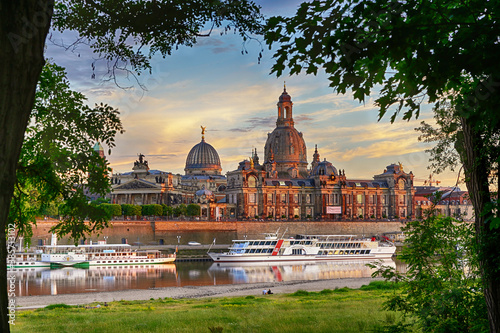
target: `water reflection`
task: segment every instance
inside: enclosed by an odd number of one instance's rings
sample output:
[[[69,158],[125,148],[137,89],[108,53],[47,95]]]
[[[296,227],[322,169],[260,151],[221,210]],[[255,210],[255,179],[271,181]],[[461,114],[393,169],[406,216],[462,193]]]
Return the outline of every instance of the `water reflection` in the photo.
[[[292,264],[288,264],[278,265],[274,263],[240,263],[236,264],[232,263],[213,263],[209,270],[214,276],[221,274],[227,275],[230,279],[232,284],[267,282],[296,281],[301,280],[315,280],[370,277],[374,270],[366,266],[367,261],[337,261],[313,263],[309,262],[296,262]],[[394,260],[385,260],[382,264],[396,268]]]
[[[237,264],[204,262],[180,262],[173,264],[125,266],[112,266],[92,267],[88,269],[67,268],[59,269],[33,268],[19,269],[14,272],[16,279],[16,296],[45,295],[126,290],[131,289],[149,289],[180,286],[238,284],[264,282],[273,282],[303,280],[312,280],[371,277],[372,269],[366,266],[367,261],[336,261],[334,262],[296,262],[292,264],[256,263]],[[396,262],[387,259],[384,264],[396,268]]]

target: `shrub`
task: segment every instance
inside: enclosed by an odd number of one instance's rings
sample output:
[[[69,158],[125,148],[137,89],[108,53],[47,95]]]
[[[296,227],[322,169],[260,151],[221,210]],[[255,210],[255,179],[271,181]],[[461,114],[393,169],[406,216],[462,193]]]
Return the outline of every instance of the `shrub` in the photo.
[[[162,215],[165,216],[169,216],[173,215],[173,207],[172,207],[164,204],[160,205],[162,206]]]
[[[320,293],[320,294],[324,295],[328,295],[333,293],[334,291],[330,289],[323,289],[325,290],[321,290]]]
[[[181,204],[173,208],[173,213],[175,216],[179,216],[186,215],[187,206],[185,204]]]
[[[309,296],[310,294],[310,292],[303,290],[297,290],[297,291],[291,294],[291,296]]]
[[[142,209],[143,208],[139,205],[126,204],[122,204],[121,206],[122,210],[122,214],[125,216],[134,216],[141,215]]]
[[[50,310],[51,310],[59,308],[72,308],[72,306],[71,306],[63,303],[60,303],[56,304],[52,304],[45,307],[45,309]]]
[[[383,281],[371,281],[368,285],[364,285],[360,287],[360,290],[366,290],[364,291],[373,290],[383,290],[392,289],[396,288],[396,283],[394,282],[382,280]]]
[[[186,208],[186,215],[189,216],[199,216],[201,211],[201,207],[199,205],[195,204],[189,204]]]
[[[122,209],[121,205],[117,204],[101,203],[99,206],[103,208],[106,212],[108,214],[109,218],[111,218],[115,216],[121,216],[122,214]]]
[[[161,205],[157,204],[150,204],[148,205],[143,205],[142,208],[142,215],[145,216],[158,216],[162,215],[163,211],[163,209]]]

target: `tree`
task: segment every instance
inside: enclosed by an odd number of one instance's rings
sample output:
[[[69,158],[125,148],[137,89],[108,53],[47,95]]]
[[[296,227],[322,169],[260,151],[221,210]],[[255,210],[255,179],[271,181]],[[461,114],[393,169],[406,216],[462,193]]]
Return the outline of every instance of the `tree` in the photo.
[[[199,205],[195,204],[188,204],[186,208],[186,215],[191,217],[195,216],[199,216],[201,212],[201,208]]]
[[[152,204],[148,205],[143,205],[142,208],[142,215],[145,216],[159,216],[162,214],[163,210],[161,205],[157,204]]]
[[[34,103],[36,86],[45,61],[44,56],[45,40],[52,22],[58,30],[71,29],[78,31],[82,39],[105,59],[111,62],[111,73],[120,68],[150,69],[148,58],[159,51],[164,57],[181,45],[191,46],[197,38],[210,35],[202,33],[202,28],[219,27],[228,22],[224,30],[233,29],[246,38],[246,33],[257,33],[261,31],[259,8],[250,0],[218,0],[214,1],[194,0],[163,0],[153,1],[109,0],[61,1],[55,6],[55,0],[42,0],[35,2],[27,0],[0,0],[0,129],[0,229],[0,286],[7,286],[6,265],[6,232],[8,212],[14,188],[16,170],[24,135]],[[0,331],[9,332],[6,288],[0,287]],[[146,49],[150,50],[146,56],[141,51]],[[62,227],[60,231],[70,231]]]
[[[173,208],[173,214],[177,217],[183,216],[187,215],[187,206],[185,204],[181,204]]]
[[[30,122],[26,132],[17,169],[16,184],[9,212],[9,224],[15,225],[20,234],[28,238],[32,235],[31,228],[36,218],[55,202],[62,201],[59,211],[63,218],[51,231],[60,234],[69,234],[75,241],[85,234],[102,229],[105,225],[105,211],[96,204],[89,204],[87,192],[98,194],[104,196],[110,191],[110,185],[107,176],[109,170],[105,160],[92,148],[95,142],[105,142],[109,147],[114,147],[114,136],[122,131],[122,126],[118,116],[118,111],[106,105],[97,105],[92,109],[85,104],[85,96],[70,89],[64,69],[48,62],[42,71],[36,93],[35,103]]]
[[[173,215],[173,208],[170,206],[163,204],[162,203],[162,207],[163,211],[162,212],[163,216],[167,216],[167,218],[172,215]]]
[[[106,105],[97,105],[93,110],[85,104],[85,97],[81,94],[71,90],[64,69],[48,62],[42,71],[37,88],[34,109],[25,136],[16,172],[15,187],[9,211],[8,221],[10,225],[15,225],[18,233],[28,239],[32,236],[32,224],[36,223],[36,218],[58,208],[65,218],[53,228],[52,232],[60,232],[64,227],[75,240],[81,236],[80,232],[88,232],[101,229],[104,211],[95,204],[89,206],[86,191],[103,195],[110,190],[107,163],[91,148],[96,141],[105,142],[113,148],[115,134],[123,130],[116,110]],[[91,223],[83,223],[88,216]]]
[[[122,204],[121,206],[122,210],[122,214],[125,216],[140,216],[142,213],[142,207],[139,205],[126,204]]]
[[[400,311],[406,316],[415,320],[423,332],[483,332],[487,330],[488,324],[485,299],[481,292],[481,282],[477,264],[476,247],[473,226],[463,220],[440,216],[436,212],[435,206],[442,198],[439,192],[431,199],[433,203],[430,209],[426,209],[421,220],[409,221],[402,229],[406,236],[405,245],[397,258],[407,264],[406,274],[399,273],[392,267],[383,266],[382,263],[370,264],[371,268],[376,268],[374,275],[379,275],[397,283],[398,289],[384,304],[385,309],[393,311]]]
[[[102,203],[100,205],[106,212],[109,218],[110,219],[116,216],[121,216],[122,214],[122,209],[121,205],[117,204]]]
[[[273,57],[277,59],[272,71],[280,76],[287,66],[292,74],[301,73],[316,74],[320,68],[329,76],[330,86],[340,93],[352,89],[354,98],[362,102],[373,92],[375,86],[380,87],[380,95],[375,102],[379,109],[379,119],[392,112],[390,119],[393,123],[400,113],[404,120],[419,116],[422,102],[433,103],[436,111],[447,105],[460,124],[454,144],[464,168],[467,187],[475,212],[475,230],[477,237],[480,264],[491,332],[500,332],[500,250],[497,245],[500,241],[500,220],[496,193],[491,192],[490,183],[498,180],[500,121],[499,104],[500,64],[496,59],[499,52],[500,8],[496,2],[447,0],[429,1],[361,1],[349,0],[329,2],[315,1],[302,4],[293,18],[276,17],[269,19],[265,37],[267,42],[281,44]]]

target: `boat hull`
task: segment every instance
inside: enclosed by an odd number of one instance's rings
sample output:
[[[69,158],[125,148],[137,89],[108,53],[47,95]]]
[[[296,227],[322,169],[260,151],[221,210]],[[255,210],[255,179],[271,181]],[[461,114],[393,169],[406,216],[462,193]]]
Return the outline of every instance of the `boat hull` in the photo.
[[[236,254],[208,253],[214,262],[288,262],[311,261],[332,261],[339,260],[337,261],[354,260],[366,260],[391,259],[395,251],[395,249],[390,248],[385,251],[381,251],[373,254],[363,255],[274,255],[276,256],[268,255],[247,255],[249,254],[240,255]]]
[[[163,264],[169,264],[174,262],[176,258],[174,257],[169,257],[165,258],[141,259],[132,259],[134,258],[128,259],[106,260],[91,260],[89,263],[90,266],[113,266],[136,265],[140,265]]]

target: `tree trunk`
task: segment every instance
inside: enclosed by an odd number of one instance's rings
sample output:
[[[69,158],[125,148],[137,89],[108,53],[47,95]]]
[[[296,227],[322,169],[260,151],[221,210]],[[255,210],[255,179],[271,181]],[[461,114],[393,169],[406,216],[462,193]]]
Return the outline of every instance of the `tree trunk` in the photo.
[[[470,198],[474,208],[475,216],[475,227],[478,244],[479,263],[483,282],[484,294],[486,302],[491,333],[500,333],[500,268],[497,263],[500,256],[500,231],[497,229],[490,230],[490,225],[489,221],[493,216],[492,208],[487,208],[487,204],[492,200],[489,188],[488,178],[491,168],[485,155],[482,139],[478,131],[475,130],[469,120],[465,118],[461,118],[463,134],[463,152],[462,157],[466,178],[466,182]]]
[[[7,289],[6,242],[6,227],[11,198],[16,177],[16,169],[25,131],[27,126],[34,101],[36,85],[42,68],[44,64],[44,55],[45,40],[49,29],[52,16],[54,0],[46,0],[30,1],[26,0],[0,0],[0,322],[0,332],[9,332],[8,299]]]

